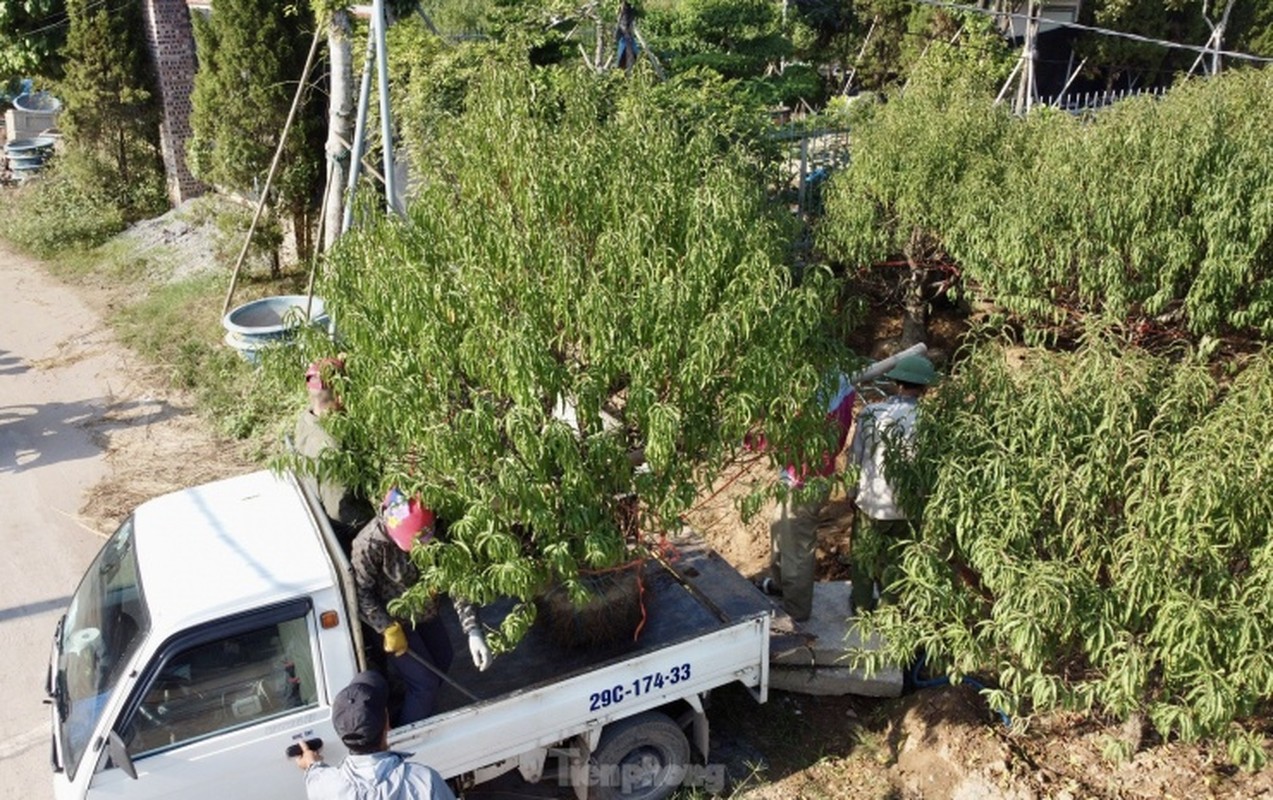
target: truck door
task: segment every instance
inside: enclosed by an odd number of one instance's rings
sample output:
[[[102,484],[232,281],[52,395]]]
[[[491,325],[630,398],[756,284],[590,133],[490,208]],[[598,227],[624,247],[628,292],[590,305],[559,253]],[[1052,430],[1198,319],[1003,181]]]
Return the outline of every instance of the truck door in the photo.
[[[302,775],[285,755],[287,745],[303,737],[324,739],[324,754],[334,759],[345,754],[330,725],[329,699],[322,687],[317,634],[311,603],[305,598],[231,618],[182,634],[169,641],[149,664],[113,729],[127,746],[137,778],[131,778],[106,755],[106,747],[90,784],[88,798],[180,798],[184,800],[245,800],[249,798],[305,798]]]

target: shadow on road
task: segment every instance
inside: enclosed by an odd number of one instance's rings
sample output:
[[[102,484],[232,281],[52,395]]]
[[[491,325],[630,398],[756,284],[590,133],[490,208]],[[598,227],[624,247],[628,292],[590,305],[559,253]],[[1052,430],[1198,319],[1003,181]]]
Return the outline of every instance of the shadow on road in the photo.
[[[0,349],[0,376],[21,374],[27,372],[29,368],[22,359],[16,356],[10,355],[8,351]]]
[[[64,610],[72,598],[68,596],[23,604],[7,608],[0,609],[0,623],[15,619],[41,614],[49,611]]]
[[[53,402],[36,405],[23,404],[0,407],[0,474],[21,472],[28,469],[94,457],[102,450],[93,440],[94,435],[161,422],[186,411],[161,400],[142,400],[115,402],[102,398],[71,403]],[[67,435],[81,430],[84,435]]]

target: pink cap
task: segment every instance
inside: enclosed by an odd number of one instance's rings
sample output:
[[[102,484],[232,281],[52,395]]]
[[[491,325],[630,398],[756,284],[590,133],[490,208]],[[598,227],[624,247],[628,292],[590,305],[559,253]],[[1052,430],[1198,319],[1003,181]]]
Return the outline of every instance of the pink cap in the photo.
[[[306,385],[308,389],[317,391],[330,388],[329,378],[333,373],[342,372],[345,365],[342,359],[331,357],[327,357],[316,360],[309,365],[305,372]]]
[[[417,497],[408,498],[396,488],[392,488],[386,495],[381,505],[381,513],[388,536],[404,551],[409,551],[416,540],[425,542],[434,535],[435,515],[432,510],[422,505]]]

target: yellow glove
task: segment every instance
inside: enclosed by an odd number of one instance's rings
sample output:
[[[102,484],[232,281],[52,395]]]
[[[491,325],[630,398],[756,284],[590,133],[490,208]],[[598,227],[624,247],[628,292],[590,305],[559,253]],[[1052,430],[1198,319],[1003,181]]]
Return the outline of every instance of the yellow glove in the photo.
[[[384,642],[384,651],[395,656],[402,656],[408,649],[408,643],[406,634],[399,623],[395,622],[383,631]]]

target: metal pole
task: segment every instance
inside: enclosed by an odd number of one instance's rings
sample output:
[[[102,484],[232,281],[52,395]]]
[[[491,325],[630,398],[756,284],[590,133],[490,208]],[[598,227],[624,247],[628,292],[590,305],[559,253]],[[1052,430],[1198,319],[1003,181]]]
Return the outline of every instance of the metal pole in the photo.
[[[384,186],[386,194],[386,209],[390,212],[400,211],[396,205],[397,189],[394,171],[394,161],[392,127],[390,104],[386,36],[387,22],[384,0],[375,0],[373,7],[373,22],[376,38],[376,51],[382,135]]]
[[[318,265],[324,254],[315,252],[311,257],[311,262],[306,291],[307,298],[306,302],[305,319],[309,321],[312,317],[312,303],[314,295],[314,290]],[[316,235],[316,239],[321,242],[326,222],[326,214],[331,197],[330,193],[325,192],[322,200]],[[332,160],[327,159],[327,172],[325,185],[330,185],[335,166]]]
[[[1056,107],[1060,108],[1064,97],[1070,86],[1086,63],[1085,57],[1073,71],[1062,88],[1060,93],[1056,98]]]
[[[872,363],[862,371],[851,377],[850,381],[854,386],[858,386],[868,381],[876,379],[894,367],[900,359],[907,356],[918,355],[927,355],[927,345],[923,343],[918,343],[882,360]]]
[[[375,36],[374,27],[369,31],[356,116],[354,142],[351,148],[351,164],[348,178],[341,230],[342,234],[348,231],[352,224],[354,190],[360,176],[365,145],[371,76],[375,51]]]
[[[231,279],[223,305],[222,316],[228,313],[239,275],[247,254],[251,239],[261,218],[268,195],[285,147],[288,134],[295,118],[303,95],[307,87],[322,31],[321,26],[316,26],[313,39],[307,57],[302,75],[300,79],[274,155],[251,223],[232,273]]]
[[[452,686],[471,700],[477,702],[482,699],[468,690],[451,678],[436,666],[413,651],[409,649],[404,653],[426,668],[443,681]]]
[[[801,137],[799,147],[799,165],[797,195],[798,205],[798,209],[801,214],[804,214],[806,210],[807,190],[806,184],[808,169],[808,137]]]

